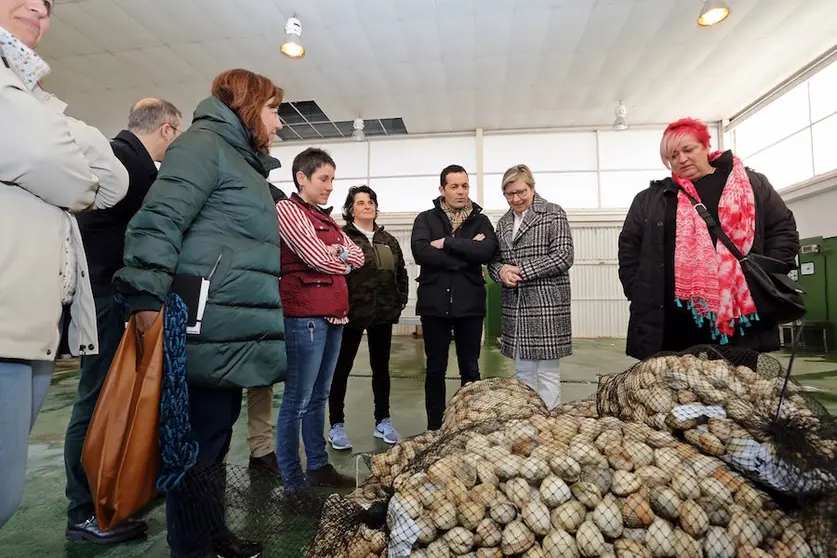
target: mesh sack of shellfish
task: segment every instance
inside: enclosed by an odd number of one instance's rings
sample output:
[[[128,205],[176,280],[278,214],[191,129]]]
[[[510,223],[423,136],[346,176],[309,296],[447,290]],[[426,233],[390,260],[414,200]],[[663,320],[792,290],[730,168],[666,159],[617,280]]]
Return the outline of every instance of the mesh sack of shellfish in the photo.
[[[554,408],[550,414],[553,418],[563,415],[570,415],[585,418],[599,418],[597,403],[595,396],[590,397],[562,404]]]
[[[388,504],[389,558],[469,556],[483,558],[507,556],[530,558],[678,558],[707,556],[713,558],[814,556],[801,525],[781,511],[770,497],[716,458],[704,455],[665,431],[656,431],[645,424],[625,423],[614,417],[594,419],[565,415],[554,417],[534,416],[531,420],[492,421],[445,438],[411,468],[394,479],[395,494]]]
[[[306,554],[306,558],[376,558],[386,556],[389,537],[385,529],[386,505],[390,495],[383,500],[371,504],[351,495],[347,497],[333,495],[326,501],[316,535]]]
[[[422,434],[408,438],[402,439],[399,443],[384,451],[371,454],[368,458],[368,465],[373,478],[368,483],[376,482],[386,487],[391,487],[394,477],[401,473],[417,456],[422,453],[430,446],[437,442],[441,435],[441,431],[428,431]]]
[[[443,418],[442,431],[459,430],[471,424],[484,422],[490,420],[505,420],[528,417],[537,414],[544,415],[548,412],[538,393],[515,378],[491,378],[467,384],[456,392],[448,403]]]
[[[656,429],[672,431],[707,454],[720,457],[740,471],[776,490],[791,494],[820,492],[833,489],[837,475],[837,431],[833,419],[818,402],[803,392],[799,384],[788,378],[779,362],[769,356],[738,348],[713,346],[696,348],[678,355],[663,355],[645,360],[625,372],[601,378],[597,395],[599,414],[647,424]]]

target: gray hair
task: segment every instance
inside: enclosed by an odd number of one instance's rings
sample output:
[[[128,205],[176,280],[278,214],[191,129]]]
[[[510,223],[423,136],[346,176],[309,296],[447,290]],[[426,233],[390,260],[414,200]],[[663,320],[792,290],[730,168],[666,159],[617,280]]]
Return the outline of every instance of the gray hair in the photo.
[[[173,127],[177,127],[182,117],[182,113],[171,103],[162,99],[151,98],[138,101],[133,105],[129,114],[128,123],[128,130],[135,134],[140,135],[150,134],[165,124],[169,124]]]

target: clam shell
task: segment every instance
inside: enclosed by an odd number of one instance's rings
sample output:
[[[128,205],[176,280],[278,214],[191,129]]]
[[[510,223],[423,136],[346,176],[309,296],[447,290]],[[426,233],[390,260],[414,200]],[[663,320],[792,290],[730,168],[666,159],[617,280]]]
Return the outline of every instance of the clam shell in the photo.
[[[700,449],[707,454],[719,457],[725,455],[726,451],[723,442],[711,433],[695,429],[686,431],[684,435],[687,441]]]
[[[484,505],[473,502],[466,502],[458,506],[457,514],[457,518],[460,526],[472,532],[485,517],[486,513],[486,508]]]
[[[614,541],[614,549],[616,558],[652,558],[650,550],[643,543],[624,538]]]
[[[793,558],[794,556],[792,552],[788,546],[784,543],[779,540],[774,540],[769,543],[768,548],[771,554],[777,558]]]
[[[650,505],[641,495],[636,493],[629,496],[622,505],[622,513],[624,525],[629,528],[637,528],[646,527],[652,523],[654,519],[654,514]]]
[[[673,489],[665,487],[651,489],[649,493],[649,502],[654,513],[663,518],[673,522],[677,520],[679,516],[679,512],[682,502]]]
[[[581,481],[572,485],[571,490],[574,497],[588,509],[593,509],[601,502],[602,496],[601,491],[595,483]]]
[[[723,442],[726,442],[729,438],[734,424],[730,419],[713,418],[709,418],[707,424],[709,432],[714,435]]]
[[[667,447],[654,450],[654,464],[659,468],[665,471],[671,471],[682,463],[682,459],[674,448]]]
[[[675,556],[674,543],[674,530],[670,523],[657,517],[647,529],[645,543],[654,558],[671,558]]]
[[[531,489],[528,483],[523,478],[514,478],[505,483],[505,494],[509,499],[518,509],[522,509],[526,504],[530,502],[532,498]]]
[[[456,555],[461,555],[470,551],[474,543],[474,534],[470,531],[462,527],[455,527],[443,535],[443,538],[452,552]]]
[[[437,539],[437,530],[432,518],[427,513],[417,518],[416,523],[418,526],[418,542],[424,544],[428,544]]]
[[[579,463],[569,456],[562,455],[553,458],[550,462],[550,467],[555,474],[566,482],[575,482],[580,478],[581,472],[581,467]]]
[[[501,525],[506,525],[515,519],[517,515],[517,510],[513,503],[507,502],[498,502],[490,508],[489,513],[491,519]]]
[[[699,484],[697,478],[693,475],[683,472],[677,472],[672,478],[671,487],[681,499],[685,500],[698,498],[701,494]]]
[[[682,503],[679,510],[680,520],[680,525],[684,532],[696,539],[704,535],[710,526],[709,517],[702,507],[693,500],[687,500]]]
[[[670,413],[666,415],[665,421],[665,425],[672,430],[678,431],[682,431],[694,429],[698,424],[697,419],[689,419],[681,420]]]
[[[559,477],[555,475],[549,475],[542,481],[539,491],[541,500],[548,508],[553,509],[559,505],[572,499],[572,493],[569,486]]]
[[[715,471],[712,475],[712,477],[722,482],[732,494],[736,491],[744,484],[744,480],[740,476],[725,469],[722,468]]]
[[[485,518],[476,526],[474,541],[476,545],[483,547],[491,547],[500,545],[502,538],[502,529],[498,524],[489,518]]]
[[[579,480],[594,483],[598,488],[603,495],[611,490],[613,479],[613,471],[609,468],[588,468],[582,470],[581,479]]]
[[[648,488],[652,488],[656,486],[667,485],[671,482],[671,474],[653,465],[639,468],[635,473],[640,482]]]
[[[735,493],[734,497],[734,501],[746,509],[752,511],[758,511],[764,507],[764,501],[758,492],[747,484],[742,484]]]
[[[450,501],[442,501],[435,509],[431,510],[431,517],[435,526],[441,530],[447,530],[451,529],[457,525],[457,508]]]
[[[492,466],[485,462],[480,462],[475,467],[475,468],[479,482],[488,485],[497,486],[500,482]]]
[[[786,531],[782,536],[781,542],[787,545],[795,558],[814,558],[814,554],[811,548],[801,534],[797,533],[793,533]]]
[[[641,482],[636,474],[626,471],[618,470],[613,473],[613,480],[611,490],[616,496],[624,497],[639,490],[641,486]]]
[[[521,512],[521,516],[528,528],[538,536],[542,536],[548,534],[551,528],[550,511],[546,506],[538,502],[530,502],[524,506]]]
[[[582,442],[572,442],[568,449],[567,455],[579,463],[582,467],[586,466],[597,467],[607,467],[607,461],[595,446]]]
[[[695,393],[687,389],[682,389],[677,391],[677,397],[679,404],[684,405],[694,403],[698,401],[698,398]]]
[[[649,434],[645,441],[647,445],[655,449],[675,446],[679,442],[669,433],[662,430],[655,430]]]
[[[736,552],[736,546],[725,530],[716,526],[709,528],[703,540],[702,548],[703,547],[705,558],[735,558]]]
[[[665,420],[667,415],[660,413],[648,417],[646,422],[657,431],[663,432],[666,431],[666,425]]]
[[[497,488],[492,484],[480,484],[469,490],[469,499],[485,507],[490,507],[496,499],[497,495]]]
[[[535,544],[536,538],[534,533],[530,530],[520,521],[513,521],[507,525],[503,530],[502,536],[501,549],[504,555],[511,555],[524,553]]]
[[[495,462],[495,473],[499,479],[504,480],[516,477],[519,473],[523,460],[519,455],[509,455],[504,457],[499,461]]]
[[[700,543],[685,532],[676,528],[674,530],[674,547],[675,553],[678,558],[702,558],[702,552]]]
[[[757,524],[746,516],[734,514],[731,518],[727,530],[730,537],[737,546],[747,545],[757,547],[763,542],[763,535]]]
[[[627,450],[623,446],[613,445],[605,449],[605,455],[611,468],[617,470],[632,471],[634,468],[634,462]]]
[[[606,499],[599,503],[592,513],[592,519],[595,524],[603,535],[609,539],[616,539],[622,536],[624,526],[621,511],[617,503],[611,499]]]
[[[622,444],[625,450],[628,454],[633,462],[635,468],[651,465],[654,461],[654,451],[650,446],[643,442],[634,440],[627,440]]]
[[[590,521],[586,521],[579,527],[575,536],[577,545],[582,556],[589,558],[598,557],[604,555],[606,550],[604,538],[594,523]]]
[[[574,537],[565,531],[560,529],[555,529],[548,534],[544,539],[542,544],[542,548],[547,558],[579,558],[579,551]]]
[[[457,506],[469,500],[468,495],[468,489],[464,483],[457,477],[447,478],[446,487],[446,498],[452,503]]]
[[[725,527],[729,524],[731,513],[725,503],[714,498],[710,497],[700,497],[696,501],[706,513],[709,519],[710,525],[715,526]]]
[[[443,538],[440,538],[430,543],[426,550],[427,558],[449,558],[451,554],[449,547]]]
[[[575,533],[580,525],[584,522],[586,514],[586,508],[579,502],[575,500],[571,500],[558,506],[555,510],[552,511],[551,518],[552,524],[554,528],[566,531],[570,533]]]
[[[524,457],[529,457],[531,454],[537,446],[537,442],[534,438],[526,436],[521,436],[512,440],[511,449],[511,453]]]
[[[625,539],[630,540],[644,544],[646,539],[646,529],[623,529],[622,538]]]
[[[541,482],[551,472],[548,463],[539,459],[531,457],[523,461],[520,470],[520,476],[532,484]]]
[[[641,423],[625,423],[622,425],[623,437],[626,439],[640,441],[644,442],[653,431],[649,426]]]
[[[523,558],[547,558],[545,553],[539,544],[536,541],[533,546],[521,557]]]
[[[612,445],[621,445],[623,437],[621,430],[608,429],[603,431],[596,439],[595,445],[600,451],[604,451],[608,447]]]
[[[728,488],[718,479],[709,477],[711,478],[705,478],[699,481],[699,485],[702,493],[705,496],[711,497],[725,503],[733,503],[732,494]]]
[[[743,545],[738,548],[737,556],[740,558],[770,558],[771,555],[763,550],[746,545]]]
[[[571,417],[563,416],[554,421],[552,430],[554,439],[561,442],[568,444],[571,439],[578,433],[578,422]]]

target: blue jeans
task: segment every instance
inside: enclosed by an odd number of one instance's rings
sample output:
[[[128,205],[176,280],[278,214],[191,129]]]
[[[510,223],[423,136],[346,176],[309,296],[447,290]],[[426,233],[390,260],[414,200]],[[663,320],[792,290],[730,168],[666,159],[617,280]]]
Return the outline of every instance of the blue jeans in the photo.
[[[55,361],[14,361],[0,358],[0,473],[0,528],[8,521],[19,506],[23,493],[28,447],[28,438],[48,391],[55,366]]]
[[[307,462],[307,471],[320,469],[328,464],[325,435],[325,409],[329,396],[331,383],[340,349],[343,326],[331,324],[323,318],[284,318],[287,358],[287,374],[277,424],[277,457],[285,488],[291,490],[305,486],[306,480],[300,464],[299,447],[300,421]]]

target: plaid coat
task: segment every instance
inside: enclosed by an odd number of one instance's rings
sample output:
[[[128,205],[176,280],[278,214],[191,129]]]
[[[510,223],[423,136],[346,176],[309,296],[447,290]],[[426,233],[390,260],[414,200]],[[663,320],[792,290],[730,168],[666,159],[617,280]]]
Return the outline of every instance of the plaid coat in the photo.
[[[515,358],[516,352],[524,360],[548,360],[557,359],[571,354],[571,295],[569,271],[574,259],[573,242],[565,211],[558,205],[547,201],[536,194],[533,203],[520,226],[517,236],[512,238],[515,216],[511,209],[498,221],[496,229],[500,250],[498,255],[489,267],[490,277],[500,284],[499,271],[502,264],[520,266],[522,279],[516,288],[502,287],[502,322],[501,353],[510,358]]]

